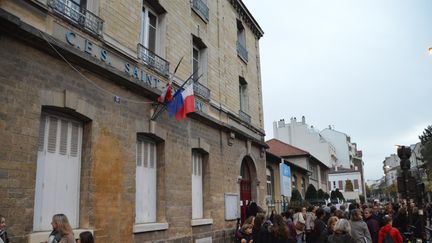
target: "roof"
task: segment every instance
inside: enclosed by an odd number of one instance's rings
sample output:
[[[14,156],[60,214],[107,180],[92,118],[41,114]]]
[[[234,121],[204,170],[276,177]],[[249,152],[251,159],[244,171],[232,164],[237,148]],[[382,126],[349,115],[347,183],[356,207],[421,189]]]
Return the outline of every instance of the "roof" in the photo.
[[[308,172],[310,173],[311,171],[307,169],[293,163],[289,161],[271,153],[267,151],[266,153],[266,157],[267,161],[279,162],[278,163],[282,160],[284,161],[284,163],[291,167],[293,169],[302,171],[308,173]]]
[[[326,167],[324,168],[329,168],[328,166],[318,159],[306,151],[291,145],[283,142],[277,139],[271,139],[266,142],[269,148],[266,151],[270,153],[279,157],[285,158],[302,157],[306,157],[311,159],[314,161],[318,162],[320,165]]]
[[[360,174],[360,171],[358,170],[356,170],[349,168],[338,167],[336,172],[335,167],[331,167],[329,173],[330,174],[335,174],[346,173],[359,172]]]
[[[310,156],[310,153],[296,147],[283,142],[277,139],[271,139],[266,142],[266,143],[269,147],[267,151],[277,156],[281,157],[302,156],[302,155],[306,156]]]

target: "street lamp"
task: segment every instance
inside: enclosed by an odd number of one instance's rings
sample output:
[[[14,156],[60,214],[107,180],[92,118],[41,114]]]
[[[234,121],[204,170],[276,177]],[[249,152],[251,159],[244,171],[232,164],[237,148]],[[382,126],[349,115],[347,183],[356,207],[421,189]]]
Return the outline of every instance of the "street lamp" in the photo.
[[[429,54],[432,55],[432,48],[431,46],[428,50]]]

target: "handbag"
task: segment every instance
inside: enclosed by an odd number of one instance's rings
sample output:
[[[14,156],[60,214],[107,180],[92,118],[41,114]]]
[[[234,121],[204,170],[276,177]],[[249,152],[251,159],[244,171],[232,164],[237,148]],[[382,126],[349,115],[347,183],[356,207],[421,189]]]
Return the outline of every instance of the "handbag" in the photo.
[[[300,231],[304,231],[305,225],[306,224],[301,223],[299,219],[300,219],[300,214],[296,214],[299,216],[297,216],[297,220],[295,224],[295,226],[296,230]]]

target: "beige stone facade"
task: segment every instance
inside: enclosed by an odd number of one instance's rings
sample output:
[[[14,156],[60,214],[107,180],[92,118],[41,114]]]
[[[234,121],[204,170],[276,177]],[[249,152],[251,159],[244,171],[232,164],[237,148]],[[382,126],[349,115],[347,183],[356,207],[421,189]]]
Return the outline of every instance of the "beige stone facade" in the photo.
[[[43,126],[45,116],[53,116],[81,126],[79,168],[77,204],[78,212],[75,233],[85,230],[91,230],[99,242],[231,242],[236,219],[227,217],[227,195],[234,195],[234,205],[240,218],[244,203],[252,200],[264,205],[266,196],[265,175],[266,170],[259,47],[259,40],[263,32],[241,0],[205,1],[125,1],[91,0],[74,10],[72,0],[29,0],[25,1],[0,1],[0,98],[3,102],[0,111],[0,191],[2,198],[0,213],[6,216],[9,235],[13,242],[44,242],[48,236],[47,225],[36,227],[34,223],[37,209],[38,193],[37,184],[41,179],[40,147],[45,135],[50,133]],[[178,85],[193,72],[193,45],[197,40],[206,58],[201,59],[201,78],[195,89],[196,111],[180,122],[163,111],[155,120],[149,120],[156,108],[155,102],[170,75],[163,69],[168,62],[170,74],[183,56],[173,82]],[[148,224],[136,224],[137,190],[137,141],[142,138],[156,146],[156,221]],[[141,37],[143,5],[157,16],[156,46],[153,54],[143,57],[138,46]],[[192,155],[194,151],[202,154],[202,217],[192,220]],[[238,25],[243,26],[247,60],[237,52]],[[246,106],[240,104],[240,80],[246,83]],[[65,170],[57,172],[58,180],[64,179],[71,173]],[[250,189],[245,193],[239,186],[248,183]],[[208,17],[205,12],[205,5],[208,9]],[[201,4],[199,9],[193,4]]]

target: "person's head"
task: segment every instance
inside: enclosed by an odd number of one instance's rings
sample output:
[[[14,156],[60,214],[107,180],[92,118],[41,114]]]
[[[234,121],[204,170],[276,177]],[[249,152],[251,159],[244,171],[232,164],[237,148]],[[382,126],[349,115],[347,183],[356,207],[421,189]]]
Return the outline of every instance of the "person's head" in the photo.
[[[244,224],[249,224],[253,226],[255,217],[253,216],[248,217],[245,221]]]
[[[339,220],[338,217],[334,216],[333,216],[329,218],[328,222],[327,226],[328,224],[329,229],[333,232],[335,231],[335,228],[336,224],[338,221]]]
[[[360,209],[355,209],[351,211],[351,220],[354,221],[359,221],[363,219],[362,217],[362,213]]]
[[[335,227],[334,231],[337,233],[351,233],[351,229],[349,221],[345,219],[339,219],[336,224]]]
[[[339,209],[344,212],[345,212],[346,208],[344,204],[340,205],[340,208]]]
[[[258,213],[255,218],[254,221],[253,228],[254,232],[255,230],[259,230],[264,222],[265,220],[265,214],[263,213]]]
[[[282,216],[278,214],[275,214],[273,218],[273,224],[271,228],[271,232],[273,235],[274,236],[279,239],[288,239],[289,235],[289,230],[287,225],[284,221]]]
[[[340,210],[336,210],[334,214],[335,217],[340,218],[345,218],[345,214],[344,211]]]
[[[320,208],[316,211],[316,216],[318,219],[322,219],[325,217],[326,211],[325,213],[324,209]]]
[[[392,216],[390,215],[385,215],[383,218],[383,224],[386,225],[392,225]]]
[[[72,229],[66,216],[67,215],[61,214],[55,214],[52,219],[51,226],[52,224],[53,229],[61,233],[62,235],[72,233]]]
[[[1,231],[5,230],[6,226],[6,221],[4,216],[2,215],[0,215],[0,231]]]
[[[364,209],[363,215],[364,213],[364,218],[367,219],[371,217],[372,215],[372,210],[369,208],[365,208],[367,209]]]
[[[241,230],[243,230],[241,231],[248,235],[252,234],[252,231],[253,225],[248,223],[244,223],[242,226]]]
[[[94,239],[92,233],[88,231],[84,231],[79,234],[79,238],[78,243],[94,243]]]

